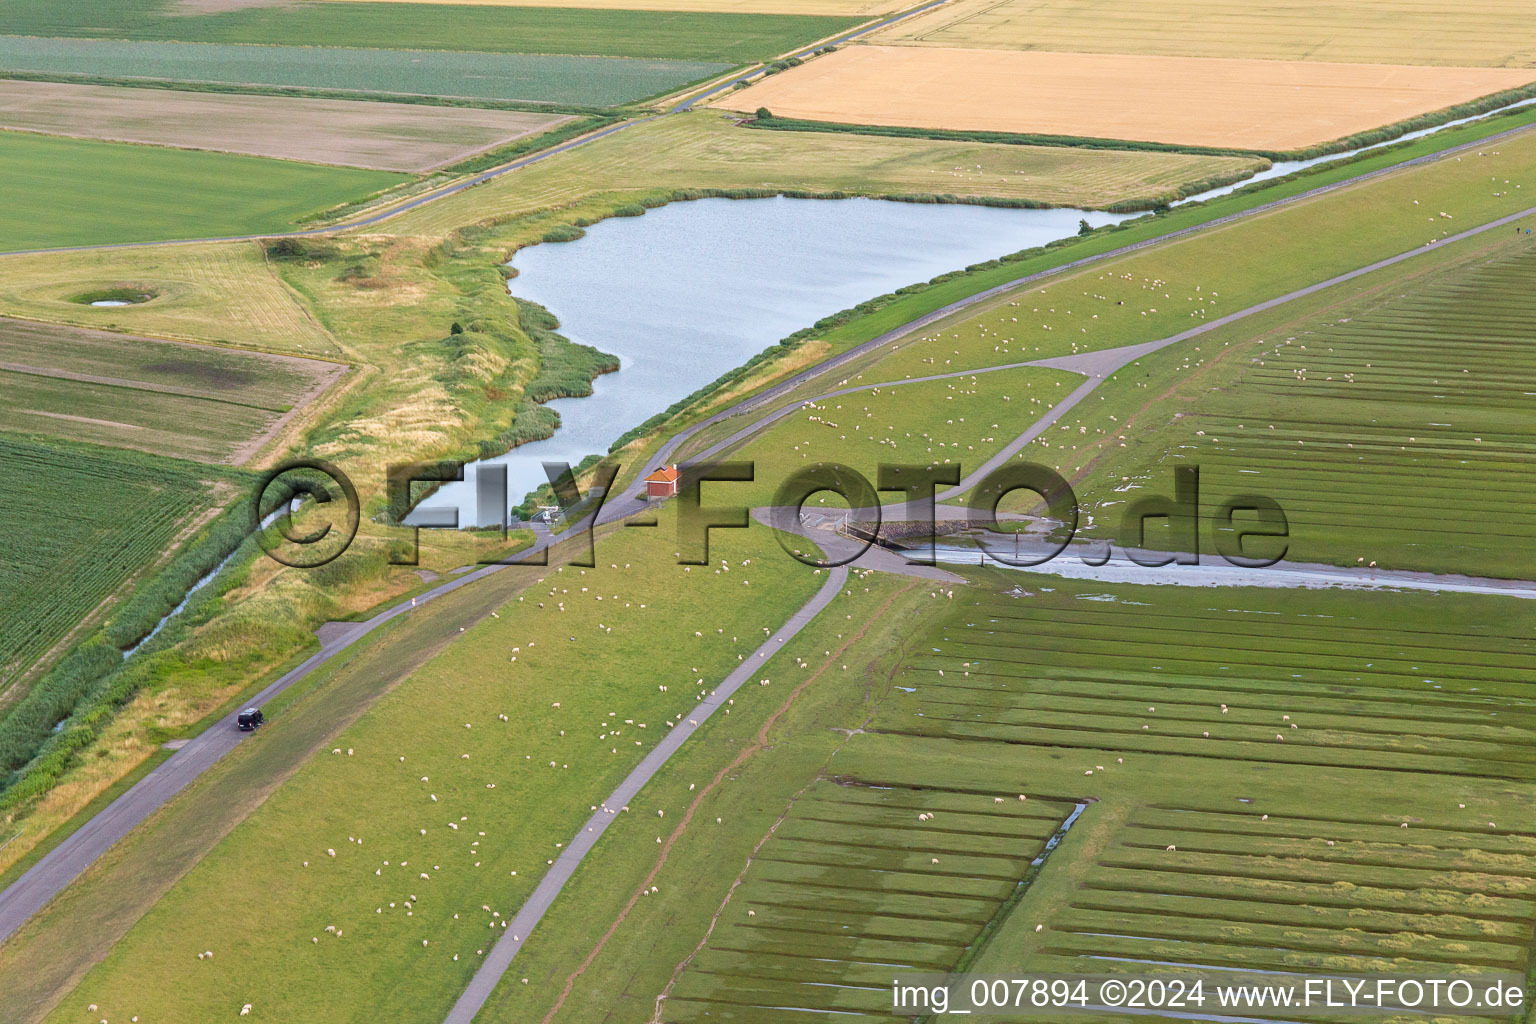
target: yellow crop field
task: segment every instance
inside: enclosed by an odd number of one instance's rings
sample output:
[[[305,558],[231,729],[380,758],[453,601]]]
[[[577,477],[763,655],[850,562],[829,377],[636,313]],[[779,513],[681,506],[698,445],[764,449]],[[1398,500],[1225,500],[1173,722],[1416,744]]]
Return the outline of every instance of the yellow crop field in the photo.
[[[386,2],[428,3],[514,7],[533,7],[710,13],[767,14],[821,16],[876,16],[891,13],[915,5],[907,0],[386,0]],[[355,2],[355,0],[326,0],[326,2]]]
[[[1436,67],[914,47],[852,46],[764,80],[719,101],[742,111],[766,107],[779,116],[834,122],[1046,134],[1280,151],[1304,148],[1523,85],[1536,78],[1536,70]]]
[[[246,242],[9,256],[0,257],[0,314],[105,330],[311,356],[338,356],[341,350],[272,269],[257,242]],[[118,289],[136,290],[153,296],[141,304],[102,308],[84,302],[94,293]]]
[[[770,188],[844,191],[858,193],[931,193],[1028,199],[1059,205],[1103,206],[1121,200],[1163,196],[1185,183],[1219,175],[1234,175],[1261,168],[1265,163],[1248,158],[941,141],[852,135],[751,130],[733,126],[729,119],[707,110],[636,126],[572,152],[556,156],[459,195],[411,212],[387,223],[392,233],[438,235],[489,217],[509,217],[569,204],[592,194],[683,188]]]
[[[1531,7],[1527,0],[1484,0],[1472,5],[1445,0],[1341,0],[1323,5],[1310,0],[1161,0],[1153,5],[1142,0],[951,0],[939,7],[872,36],[876,42],[972,48],[1117,52],[1175,56],[1218,56],[1285,60],[1520,67],[1536,64],[1536,36],[1530,32]]]

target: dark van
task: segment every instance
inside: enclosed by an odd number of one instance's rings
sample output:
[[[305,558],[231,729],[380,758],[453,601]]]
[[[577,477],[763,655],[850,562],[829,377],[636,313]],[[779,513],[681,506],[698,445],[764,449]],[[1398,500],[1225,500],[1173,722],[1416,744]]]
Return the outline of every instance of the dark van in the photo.
[[[242,731],[253,731],[264,723],[264,717],[261,708],[249,708],[240,712],[237,717],[237,727]]]

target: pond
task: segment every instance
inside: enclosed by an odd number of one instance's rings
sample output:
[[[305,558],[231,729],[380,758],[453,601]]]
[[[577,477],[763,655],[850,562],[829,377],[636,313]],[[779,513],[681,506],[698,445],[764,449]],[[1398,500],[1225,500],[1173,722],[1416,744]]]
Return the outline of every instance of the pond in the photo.
[[[711,199],[673,203],[634,218],[611,218],[592,226],[580,240],[527,247],[514,257],[513,296],[542,304],[560,319],[562,335],[619,357],[620,370],[597,378],[592,396],[549,402],[562,418],[554,437],[484,461],[507,466],[511,505],[545,481],[542,461],[576,464],[589,454],[606,452],[617,437],[799,329],[870,298],[961,268],[1077,233],[1081,219],[1094,226],[1119,222],[1129,216],[1067,208],[1038,210],[959,205],[928,205],[866,199],[810,200],[780,197],[748,200]],[[475,464],[468,465],[463,482],[444,485],[408,521],[422,525],[450,523],[456,509],[459,525],[476,525]]]
[[[588,455],[605,452],[616,438],[783,338],[826,316],[907,285],[1076,233],[1081,219],[1096,227],[1134,217],[1068,208],[1038,210],[962,205],[926,205],[867,199],[809,200],[780,197],[748,200],[710,199],[669,204],[636,218],[612,218],[594,225],[576,242],[530,246],[515,256],[511,294],[540,303],[561,320],[563,335],[620,357],[621,370],[596,379],[592,397],[549,402],[562,418],[556,435],[484,462],[506,465],[511,506],[546,480],[542,462],[577,464]],[[465,466],[465,481],[444,485],[407,519],[415,525],[477,525],[476,462]],[[1185,198],[1179,204],[1215,198],[1249,184],[1435,133],[1490,115],[1463,117],[1387,141],[1307,160],[1279,162],[1246,180]],[[1508,104],[1500,112],[1536,104],[1535,98]]]

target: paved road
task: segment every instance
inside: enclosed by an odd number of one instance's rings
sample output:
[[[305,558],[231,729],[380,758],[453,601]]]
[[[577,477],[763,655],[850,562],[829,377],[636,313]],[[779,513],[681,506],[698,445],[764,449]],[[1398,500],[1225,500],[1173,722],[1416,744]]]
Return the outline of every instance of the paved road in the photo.
[[[697,103],[758,73],[750,69],[680,102],[666,113],[641,117],[615,124],[498,166],[372,214],[326,226],[288,232],[59,247],[0,252],[0,257],[11,255],[32,255],[45,253],[144,248],[286,238],[300,238],[330,235],[375,225],[554,156],[588,144],[634,126],[693,109]],[[1112,255],[1118,255],[1195,231],[1201,230],[1408,167],[1435,161],[1455,154],[1487,146],[1529,129],[1523,127],[1511,129],[1458,146],[1417,157],[1261,206],[1179,230],[1103,254],[1070,262],[1036,276],[1060,273]],[[838,45],[933,8],[948,0],[933,1],[794,53],[800,57],[822,47]],[[996,293],[1033,278],[998,287]]]
[[[873,351],[977,305],[1005,295],[1021,287],[1106,260],[1117,258],[1155,245],[1219,227],[1355,185],[1404,169],[1437,161],[1482,148],[1499,140],[1536,129],[1522,127],[1428,154],[1270,202],[1026,275],[971,295],[908,322],[803,371],[676,434],[650,458],[622,496],[629,502],[640,496],[639,479],[670,461],[674,452],[701,431],[725,420],[764,408],[812,379],[826,376]],[[1348,279],[1345,275],[1272,301],[1277,304]],[[1396,263],[1433,248],[1428,246],[1391,258]],[[1147,343],[1149,352],[1172,341]],[[1443,239],[1440,245],[1467,236],[1463,233]],[[1057,363],[1047,359],[1038,365],[1053,366]],[[919,379],[943,379],[944,374]],[[711,453],[729,445],[715,445]],[[973,370],[947,376],[964,376]],[[1529,210],[1513,217],[1527,216]]]
[[[446,1018],[446,1024],[470,1024],[534,929],[577,868],[618,814],[623,813],[640,790],[699,727],[729,700],[744,683],[755,676],[762,664],[798,633],[838,595],[847,580],[848,570],[836,567],[816,594],[703,700],[686,719],[678,723],[602,803],[560,855],[504,931]]]
[[[210,727],[56,847],[0,894],[0,943],[120,839],[236,745],[245,736],[234,729],[232,717]],[[1365,274],[1401,262],[1536,213],[1536,207],[1453,235],[1434,245],[1422,247],[1275,298],[1169,338],[1102,353],[1088,353],[1064,359],[1079,361],[1069,365],[1058,359],[1039,362],[1071,370],[1096,360],[1089,380],[999,454],[1004,460],[1045,427],[1045,418],[1058,417],[1100,383],[1112,368],[1152,351]],[[1038,274],[974,295],[894,330],[742,402],[672,437],[647,464],[647,470],[663,463],[676,447],[705,427],[770,403],[796,386],[839,367],[852,358],[926,327],[936,320],[1053,273],[1061,273],[1066,267]],[[322,649],[262,691],[252,702],[258,704],[274,697],[349,646],[413,607],[404,603],[356,624],[330,628],[322,634]],[[638,479],[603,507],[597,522],[611,524],[637,511]],[[425,603],[507,567],[500,563],[465,573],[417,597],[416,604]],[[780,411],[710,448],[706,455],[716,452],[761,429],[788,412]],[[1175,232],[1171,238],[1302,198],[1295,197],[1204,225]],[[548,548],[555,539],[538,530],[535,544],[520,557],[526,558]],[[1152,244],[1144,241],[1096,258],[1105,259]],[[971,375],[985,370],[972,370],[934,377]],[[986,466],[966,479],[973,482],[985,472]],[[1311,193],[1342,187],[1344,182]],[[887,382],[884,386],[898,386],[904,382]]]

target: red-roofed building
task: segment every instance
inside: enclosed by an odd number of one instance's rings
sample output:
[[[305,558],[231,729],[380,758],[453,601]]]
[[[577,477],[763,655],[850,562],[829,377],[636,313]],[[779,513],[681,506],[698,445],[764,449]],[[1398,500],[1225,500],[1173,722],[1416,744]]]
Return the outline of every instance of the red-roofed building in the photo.
[[[667,498],[678,494],[680,485],[680,473],[676,464],[657,469],[645,478],[647,499]]]

